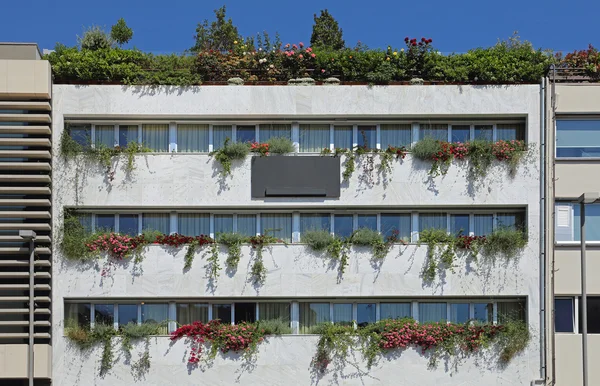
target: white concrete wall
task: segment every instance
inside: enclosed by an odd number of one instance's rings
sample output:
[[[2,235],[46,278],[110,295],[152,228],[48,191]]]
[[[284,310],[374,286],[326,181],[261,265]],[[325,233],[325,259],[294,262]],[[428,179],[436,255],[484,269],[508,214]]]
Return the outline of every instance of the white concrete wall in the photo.
[[[129,367],[119,362],[113,373],[102,379],[90,368],[97,365],[97,356],[93,355],[79,363],[81,355],[72,350],[63,336],[63,298],[165,297],[192,297],[201,298],[246,296],[295,297],[462,296],[477,297],[500,296],[526,296],[533,340],[525,354],[503,370],[482,360],[467,360],[456,369],[442,367],[435,371],[427,370],[427,361],[411,350],[371,371],[358,377],[327,379],[325,383],[362,384],[495,384],[526,385],[539,376],[539,163],[538,158],[540,102],[538,86],[422,86],[378,87],[348,86],[330,87],[199,87],[190,89],[55,85],[53,134],[55,147],[53,190],[55,229],[60,229],[63,206],[161,208],[204,207],[287,208],[364,206],[383,206],[397,208],[416,208],[426,206],[461,206],[467,210],[475,206],[527,207],[530,242],[520,258],[508,264],[498,262],[480,268],[461,260],[456,271],[431,286],[425,285],[419,276],[425,259],[426,246],[395,246],[379,268],[370,264],[368,250],[353,250],[344,280],[337,282],[337,269],[302,245],[274,246],[265,254],[265,264],[269,272],[264,287],[255,288],[246,281],[250,256],[249,247],[243,247],[243,257],[236,274],[230,277],[223,270],[215,289],[208,288],[200,252],[191,271],[182,272],[184,249],[173,254],[158,246],[150,246],[135,276],[132,264],[116,264],[108,277],[102,278],[99,271],[106,261],[99,261],[97,267],[66,263],[57,249],[54,254],[53,292],[54,382],[58,384],[130,384]],[[340,200],[250,200],[250,160],[236,166],[224,185],[219,184],[213,160],[206,155],[156,154],[136,156],[136,169],[129,177],[119,166],[113,182],[106,181],[102,170],[79,161],[65,161],[59,157],[58,145],[65,117],[72,118],[198,119],[220,118],[257,120],[275,117],[296,120],[312,117],[396,118],[465,117],[475,118],[526,117],[528,141],[532,149],[531,157],[512,180],[503,165],[494,165],[486,179],[475,184],[468,183],[465,164],[453,164],[446,176],[430,180],[427,175],[429,165],[408,158],[403,162],[395,162],[391,180],[387,185],[377,179],[372,187],[359,182],[360,164],[349,183],[343,185]],[[317,341],[313,338],[289,336],[261,348],[262,363],[241,378],[240,384],[309,384],[317,382],[311,377],[309,365]],[[161,375],[178,384],[205,384],[205,379],[223,378],[220,384],[230,384],[243,367],[239,361],[223,360],[205,373],[188,372],[182,348],[168,349],[164,339],[153,347],[151,372],[145,382],[164,384]],[[343,374],[355,374],[356,368],[347,365]],[[276,363],[273,357],[285,361],[297,358],[293,363]]]

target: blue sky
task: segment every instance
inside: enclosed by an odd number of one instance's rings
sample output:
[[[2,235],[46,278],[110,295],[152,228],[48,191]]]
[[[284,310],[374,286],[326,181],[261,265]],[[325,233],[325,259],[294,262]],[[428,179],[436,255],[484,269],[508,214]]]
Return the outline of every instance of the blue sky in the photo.
[[[505,0],[501,1],[481,0],[435,0],[408,2],[404,1],[306,0],[292,2],[284,0],[168,0],[18,0],[1,3],[0,41],[14,41],[37,42],[41,48],[53,48],[57,41],[72,46],[85,27],[94,24],[109,27],[123,16],[135,33],[131,44],[142,50],[156,52],[181,52],[193,45],[193,37],[197,23],[207,18],[213,19],[213,10],[226,3],[227,12],[244,36],[266,30],[271,34],[280,33],[283,43],[309,42],[314,14],[327,7],[343,28],[346,45],[353,45],[359,40],[371,47],[385,47],[391,44],[401,48],[405,36],[432,38],[434,47],[443,52],[464,52],[470,48],[493,45],[499,38],[505,39],[517,30],[522,38],[531,41],[536,47],[551,48],[563,52],[586,48],[589,43],[600,46],[600,35],[593,15],[600,15],[600,1],[586,0],[546,0]]]

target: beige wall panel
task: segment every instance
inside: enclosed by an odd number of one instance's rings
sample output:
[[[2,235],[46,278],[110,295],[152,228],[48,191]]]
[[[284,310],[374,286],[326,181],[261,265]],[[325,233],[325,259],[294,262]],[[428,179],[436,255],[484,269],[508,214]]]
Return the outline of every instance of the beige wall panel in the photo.
[[[572,85],[556,85],[557,103],[557,113],[587,113],[600,114],[600,84],[574,84]]]
[[[581,274],[580,253],[579,246],[572,248],[558,247],[555,251],[555,295],[572,295],[581,293],[581,282],[580,278]],[[600,272],[600,249],[597,247],[589,247],[586,254],[587,260],[587,269],[589,273],[587,282],[588,292],[589,295],[600,295],[600,280],[596,279],[597,275],[595,273]]]
[[[556,180],[555,185],[555,196],[557,199],[564,198],[572,198],[579,197],[583,192],[600,191],[600,160],[596,161],[577,161],[573,162],[567,161],[557,161],[555,169]]]

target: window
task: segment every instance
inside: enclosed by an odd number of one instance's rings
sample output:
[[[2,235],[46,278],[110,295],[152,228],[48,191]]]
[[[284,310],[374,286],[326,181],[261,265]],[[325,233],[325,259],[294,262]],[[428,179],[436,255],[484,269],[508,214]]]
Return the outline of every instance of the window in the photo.
[[[261,142],[266,142],[272,138],[284,138],[291,139],[291,125],[287,124],[260,124],[259,127],[259,137]]]
[[[77,143],[83,147],[89,147],[91,143],[91,125],[87,124],[72,124],[68,126],[68,132],[71,138]],[[114,136],[114,130],[113,133]]]
[[[209,129],[208,125],[196,124],[181,124],[177,126],[177,152],[209,152]]]
[[[357,145],[362,148],[369,149],[373,149],[377,148],[376,126],[358,126],[357,133]]]
[[[176,306],[176,317],[177,323],[182,325],[186,324],[190,324],[196,321],[199,321],[203,323],[208,323],[208,309],[209,305],[205,303],[178,303]]]
[[[286,322],[290,322],[290,303],[259,303],[259,320],[272,320],[279,319]]]
[[[475,125],[474,130],[474,139],[476,140],[489,141],[493,141],[493,126],[491,125]]]
[[[330,314],[330,303],[299,303],[300,318],[299,323],[300,333],[307,334],[313,333],[314,327],[322,323],[329,322],[331,321]]]
[[[300,125],[300,129],[299,148],[300,152],[321,152],[324,148],[330,149],[330,126],[326,124],[314,124],[312,125]],[[261,139],[262,137],[262,131],[261,133]]]
[[[466,323],[470,319],[469,314],[469,309],[470,305],[467,303],[450,303],[450,322],[455,323]]]
[[[600,333],[600,297],[587,296],[587,332],[592,334],[596,334]],[[579,330],[581,334],[583,328],[582,323],[583,318],[582,315],[582,304],[580,300],[579,315]]]
[[[447,215],[444,213],[423,213],[419,215],[419,231],[427,230],[432,229],[442,229],[447,230]]]
[[[452,214],[450,217],[450,233],[453,235],[461,235],[468,236],[470,232],[469,228],[470,216],[467,214]]]
[[[448,124],[421,124],[419,131],[419,139],[430,138],[441,141],[448,141]]]
[[[244,322],[252,323],[256,321],[256,303],[235,303],[234,306],[235,310],[234,314],[235,318],[235,324],[238,324]]]
[[[112,214],[99,214],[95,216],[95,228],[97,231],[112,232],[115,230],[115,216]]]
[[[138,225],[139,216],[136,214],[121,214],[119,217],[119,233],[126,234],[131,236],[138,235],[139,232]]]
[[[153,151],[158,152],[169,152],[169,124],[143,124],[142,127],[142,143],[147,147]]]
[[[380,303],[380,319],[397,319],[408,318],[412,316],[411,307],[411,303]]]
[[[142,231],[157,231],[164,234],[170,234],[170,215],[166,213],[157,213],[153,214],[142,214]]]
[[[377,230],[377,215],[373,214],[361,214],[357,216],[358,218],[358,229],[367,228],[365,229]]]
[[[496,140],[525,140],[525,129],[524,124],[520,123],[512,123],[510,124],[498,124],[496,131]]]
[[[395,147],[399,147],[403,146],[408,147],[411,143],[412,133],[411,124],[381,124],[380,127],[380,137],[381,149],[385,149],[390,146]]]
[[[452,125],[451,130],[451,142],[459,142],[464,143],[469,141],[470,139],[470,125]]]
[[[232,126],[228,125],[213,125],[213,150],[217,150],[222,148],[227,139],[233,142],[233,135]]]
[[[407,213],[408,214],[381,214],[381,232],[384,238],[394,237],[405,242],[409,242],[411,239],[411,215]]]
[[[115,132],[114,125],[95,125],[95,144],[94,142],[96,148],[113,148],[115,144]]]
[[[65,303],[65,320],[70,323],[73,322],[80,326],[90,326],[90,311],[91,307],[90,304],[84,303]]]
[[[573,298],[557,298],[554,300],[555,312],[555,332],[574,332],[574,305]]]
[[[301,235],[308,231],[318,231],[323,230],[329,232],[331,227],[331,216],[328,214],[317,214],[301,213],[300,216],[300,229]]]
[[[237,126],[236,127],[236,142],[244,143],[251,142],[255,142],[256,140],[256,129],[254,125],[239,125]]]
[[[352,313],[352,304],[339,304],[335,303],[337,304],[333,304],[333,322],[338,324],[347,325],[352,325],[353,318]]]
[[[446,303],[419,303],[419,322],[423,323],[432,322],[436,322],[445,321],[447,318],[447,308]]]
[[[178,233],[187,236],[210,235],[210,214],[190,213],[179,213],[178,216]]]
[[[334,147],[342,149],[353,149],[353,130],[352,126],[334,126]]]
[[[474,232],[475,236],[485,236],[492,233],[493,229],[493,214],[474,214]]]
[[[231,318],[231,304],[214,304],[212,305],[213,309],[212,318],[213,320],[218,319],[224,324],[230,324],[232,319]]]
[[[474,310],[474,314],[473,319],[479,322],[485,323],[493,321],[493,304],[489,303],[474,303],[473,306]]]
[[[556,154],[557,158],[566,157],[600,157],[600,119],[582,119],[578,120],[564,119],[558,119],[556,123]]]
[[[497,227],[502,228],[519,229],[523,229],[525,224],[524,219],[523,213],[498,213],[496,216],[496,223]]]
[[[123,326],[129,323],[138,324],[138,308],[137,304],[118,304],[118,322],[119,326]]]
[[[339,237],[344,238],[350,237],[353,232],[353,215],[334,215],[334,234]]]
[[[525,301],[513,301],[511,302],[498,302],[497,306],[498,312],[498,323],[501,324],[505,323],[508,320],[526,320],[526,314]]]
[[[130,142],[138,142],[138,125],[119,125],[119,147],[127,147]]]
[[[270,235],[279,239],[281,239],[287,242],[291,242],[292,232],[292,218],[291,214],[261,214],[261,234],[266,235]]]
[[[586,241],[600,241],[600,204],[586,204],[585,209]],[[581,239],[580,229],[581,213],[579,204],[573,204],[573,229],[574,241],[580,241]]]
[[[153,323],[162,324],[160,332],[162,334],[168,334],[168,327],[166,322],[169,319],[168,314],[168,304],[147,304],[141,303],[141,323]]]
[[[80,223],[86,231],[87,232],[92,232],[92,215],[89,213],[77,213],[76,215]]]
[[[359,327],[363,327],[369,324],[376,322],[376,303],[357,303],[357,324]]]
[[[257,232],[256,231],[256,215],[246,214],[237,215],[237,233],[247,236],[256,236]]]
[[[233,233],[233,215],[222,214],[224,215],[214,215],[214,234],[217,235],[221,233]]]
[[[95,324],[114,325],[114,304],[94,304],[94,310],[95,316],[94,318]]]

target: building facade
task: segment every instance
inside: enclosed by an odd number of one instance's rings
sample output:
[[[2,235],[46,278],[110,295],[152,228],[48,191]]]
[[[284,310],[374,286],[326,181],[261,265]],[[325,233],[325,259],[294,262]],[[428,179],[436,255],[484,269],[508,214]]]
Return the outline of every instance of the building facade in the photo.
[[[144,248],[142,261],[101,259],[88,262],[68,260],[58,246],[53,247],[52,372],[54,385],[179,384],[309,385],[324,382],[336,384],[491,384],[520,385],[539,384],[545,360],[543,260],[541,256],[541,150],[544,115],[543,89],[538,85],[490,86],[280,86],[210,86],[189,88],[55,85],[53,91],[53,229],[62,230],[65,215],[75,214],[83,226],[94,232],[101,229],[135,235],[145,230],[216,237],[222,232],[235,232],[250,236],[269,233],[286,242],[270,245],[263,251],[264,282],[252,281],[258,250],[243,244],[236,269],[225,269],[226,248],[219,247],[220,276],[211,277],[207,248],[197,248],[191,267],[186,266],[186,249],[151,245]],[[500,325],[508,313],[526,319],[532,336],[526,349],[506,365],[498,365],[498,353],[486,350],[428,367],[428,354],[412,348],[378,359],[371,369],[366,369],[360,355],[322,373],[311,370],[319,336],[309,333],[317,322],[367,323],[387,318],[411,317],[420,322],[476,320]],[[348,156],[319,157],[323,149],[412,145],[428,135],[446,141],[524,139],[530,150],[513,174],[501,162],[494,162],[484,178],[470,178],[467,163],[453,160],[445,175],[429,176],[431,163],[412,158],[393,159],[391,171],[379,171],[380,154],[357,156],[354,173],[347,173]],[[218,355],[214,361],[188,365],[189,347],[184,341],[171,341],[167,335],[179,324],[216,319],[231,323],[277,317],[288,321],[292,334],[266,338],[251,361],[234,354]],[[479,236],[516,224],[524,224],[529,242],[516,258],[508,260],[458,258],[453,270],[437,269],[434,280],[423,277],[428,263],[428,246],[417,244],[422,231],[433,228]],[[82,352],[65,335],[67,320],[83,324],[110,323],[116,328],[130,322],[169,321],[162,334],[149,339],[150,368],[141,375],[130,366],[145,348],[143,343],[136,343],[130,357],[115,347],[112,369],[101,375],[101,347]],[[301,239],[313,226],[343,237],[362,227],[398,237],[384,259],[374,260],[371,248],[352,246],[343,275],[337,263],[310,249]],[[223,177],[221,166],[207,153],[219,149],[226,140],[264,142],[274,136],[290,137],[296,150],[291,154],[249,158],[232,162],[231,175]],[[143,143],[150,151],[140,154],[112,158],[108,165],[100,165],[97,158],[62,156],[60,144],[64,130],[76,141],[88,140],[97,148]]]

